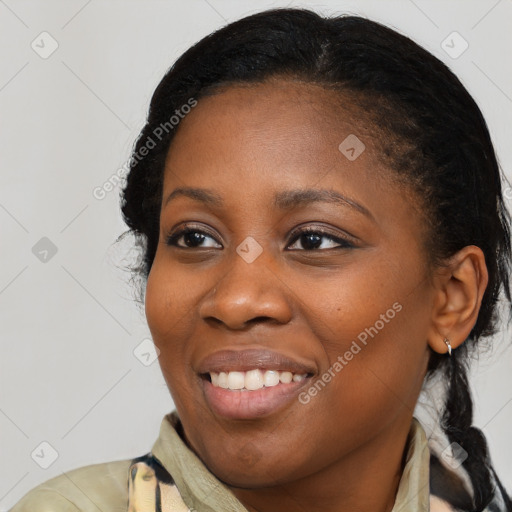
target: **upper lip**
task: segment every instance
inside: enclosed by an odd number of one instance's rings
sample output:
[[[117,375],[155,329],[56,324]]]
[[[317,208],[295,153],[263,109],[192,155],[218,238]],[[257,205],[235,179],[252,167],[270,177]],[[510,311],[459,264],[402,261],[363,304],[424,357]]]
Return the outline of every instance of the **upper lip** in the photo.
[[[197,372],[202,375],[211,372],[247,371],[254,369],[262,369],[280,371],[289,371],[293,373],[304,374],[314,374],[315,368],[311,365],[301,363],[278,352],[260,349],[247,349],[245,350],[223,350],[215,352],[202,360],[197,368]]]

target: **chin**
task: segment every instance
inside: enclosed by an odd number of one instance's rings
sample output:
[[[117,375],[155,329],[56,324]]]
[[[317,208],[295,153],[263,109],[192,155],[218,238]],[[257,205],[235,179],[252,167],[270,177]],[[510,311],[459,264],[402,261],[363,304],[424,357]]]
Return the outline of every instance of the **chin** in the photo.
[[[245,489],[258,489],[274,487],[275,486],[285,484],[288,480],[277,480],[275,476],[263,470],[259,470],[255,468],[246,470],[245,472],[233,471],[226,468],[226,472],[218,471],[214,473],[220,481],[229,486],[234,488]]]
[[[307,475],[308,471],[304,468],[302,472],[299,467],[292,466],[290,463],[286,464],[280,464],[278,460],[266,455],[261,455],[255,451],[250,450],[243,455],[229,457],[221,461],[217,459],[214,464],[207,464],[210,471],[220,480],[229,486],[244,489],[251,489],[266,488],[285,484],[298,479]],[[306,461],[303,466],[307,466]]]

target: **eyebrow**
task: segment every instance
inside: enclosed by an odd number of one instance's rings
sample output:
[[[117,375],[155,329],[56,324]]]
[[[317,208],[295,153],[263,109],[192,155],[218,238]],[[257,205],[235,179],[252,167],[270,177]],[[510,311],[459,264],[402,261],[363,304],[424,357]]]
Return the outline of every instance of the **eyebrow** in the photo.
[[[222,197],[216,193],[208,189],[201,188],[187,187],[179,187],[172,191],[167,197],[164,202],[164,207],[172,200],[177,197],[181,196],[188,197],[194,200],[202,202],[210,206],[220,207],[223,203]]]
[[[285,210],[315,202],[325,202],[339,204],[344,206],[348,206],[373,219],[373,216],[369,210],[355,201],[334,190],[322,189],[299,189],[280,192],[276,194],[274,201],[275,206],[280,209]]]
[[[325,202],[339,204],[350,207],[358,211],[373,220],[374,218],[370,211],[362,205],[338,192],[326,189],[298,189],[294,190],[289,190],[276,193],[274,197],[274,206],[279,209],[284,210],[289,210],[296,207],[316,202]],[[179,187],[172,191],[167,197],[164,202],[164,206],[177,197],[182,196],[187,197],[213,207],[221,207],[224,202],[222,197],[218,194],[210,189],[191,187]]]

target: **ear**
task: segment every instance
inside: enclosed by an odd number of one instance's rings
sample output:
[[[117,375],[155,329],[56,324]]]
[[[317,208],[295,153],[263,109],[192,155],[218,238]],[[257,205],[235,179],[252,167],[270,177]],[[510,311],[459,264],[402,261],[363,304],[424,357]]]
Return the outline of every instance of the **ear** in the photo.
[[[448,338],[453,349],[461,345],[466,339],[476,323],[482,300],[488,281],[488,273],[483,252],[479,247],[471,245],[463,248],[448,260],[446,265],[436,269],[434,279],[434,298],[432,316],[432,324],[428,334],[428,343],[432,350],[439,353],[447,353],[447,346],[443,339]]]

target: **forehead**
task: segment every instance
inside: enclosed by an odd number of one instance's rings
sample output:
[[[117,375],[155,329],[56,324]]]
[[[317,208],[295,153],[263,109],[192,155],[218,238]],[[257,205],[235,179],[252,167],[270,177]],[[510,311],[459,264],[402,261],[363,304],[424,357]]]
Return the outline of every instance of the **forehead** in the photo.
[[[257,185],[262,186],[270,173],[275,178],[294,175],[298,179],[306,177],[317,179],[336,168],[348,174],[354,171],[361,175],[371,168],[371,179],[375,180],[385,167],[379,161],[379,135],[370,120],[370,116],[358,108],[350,95],[309,83],[274,78],[262,83],[224,86],[210,95],[200,98],[196,107],[180,122],[168,153],[166,165],[166,178],[170,181],[185,174],[190,180],[196,172],[210,176],[217,173],[226,176],[236,169],[241,180],[244,169],[250,169],[253,178],[259,177]]]

